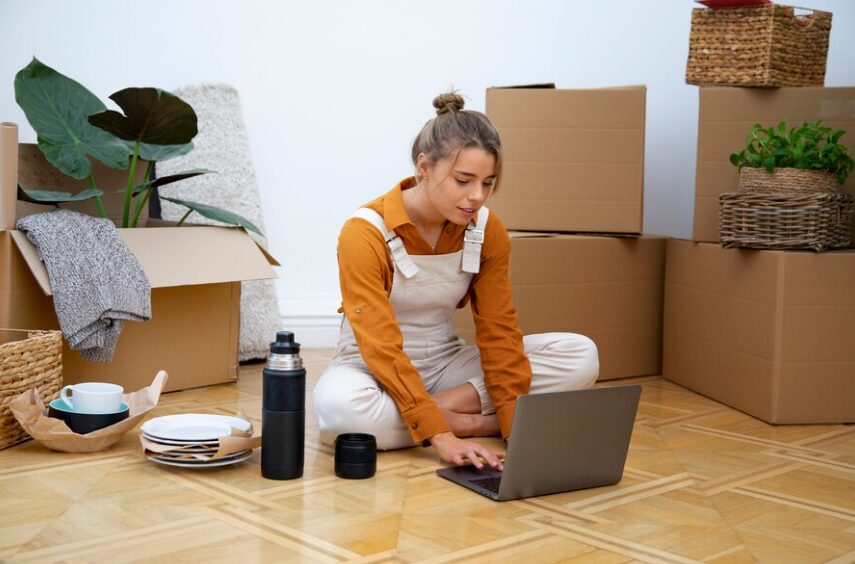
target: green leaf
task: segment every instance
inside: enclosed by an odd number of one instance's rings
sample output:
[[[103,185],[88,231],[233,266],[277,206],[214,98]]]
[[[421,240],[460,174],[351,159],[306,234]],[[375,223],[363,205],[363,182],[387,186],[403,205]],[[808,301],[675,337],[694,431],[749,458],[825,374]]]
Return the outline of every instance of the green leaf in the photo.
[[[76,194],[72,194],[68,192],[56,191],[24,189],[18,185],[18,199],[27,202],[39,204],[54,204],[83,201],[95,198],[103,194],[102,191],[96,188],[87,188]]]
[[[763,161],[763,165],[766,170],[770,173],[774,172],[775,166],[775,161],[774,156],[769,156]]]
[[[126,88],[109,96],[125,113],[124,115],[113,110],[107,110],[89,116],[89,123],[111,133],[122,139],[157,145],[182,145],[190,142],[197,133],[197,117],[191,106],[173,94],[156,88]]]
[[[171,175],[160,177],[153,180],[147,181],[142,184],[135,186],[132,193],[135,196],[140,193],[151,187],[157,187],[170,184],[182,180],[206,174],[217,174],[217,172],[207,169],[192,169]],[[124,193],[126,189],[117,190],[117,193]]]
[[[182,180],[206,174],[217,174],[217,171],[201,168],[179,172],[171,175],[156,178],[152,183],[152,187],[157,187],[170,184]]]
[[[196,202],[161,196],[161,199],[185,206],[205,217],[213,220],[228,224],[241,226],[258,234],[264,236],[260,229],[247,219],[235,213],[212,206]]]
[[[14,82],[15,98],[37,135],[38,144],[48,161],[65,174],[77,179],[86,178],[91,172],[91,164],[86,156],[90,155],[110,167],[120,169],[128,168],[128,152],[126,146],[119,139],[107,132],[92,126],[87,120],[88,114],[105,110],[105,105],[93,94],[79,83],[61,74],[34,58],[30,64],[16,74]]]
[[[150,162],[159,162],[168,160],[188,153],[195,147],[191,141],[190,143],[171,145],[159,145],[144,143],[140,143],[139,158]],[[135,141],[123,141],[128,148],[129,155],[134,149]]]
[[[741,159],[741,155],[738,153],[732,153],[729,158],[731,163],[735,166],[739,166],[740,164]]]

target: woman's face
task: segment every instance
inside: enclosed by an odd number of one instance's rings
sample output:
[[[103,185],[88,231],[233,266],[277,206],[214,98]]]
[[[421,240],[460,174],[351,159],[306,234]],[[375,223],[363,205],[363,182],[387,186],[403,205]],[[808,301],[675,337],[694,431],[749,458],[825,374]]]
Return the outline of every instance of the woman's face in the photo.
[[[496,157],[480,148],[462,148],[457,155],[451,155],[432,164],[423,161],[423,155],[419,155],[419,171],[425,178],[428,200],[436,212],[434,220],[439,221],[445,220],[458,225],[466,225],[473,219],[490,194],[496,178]]]

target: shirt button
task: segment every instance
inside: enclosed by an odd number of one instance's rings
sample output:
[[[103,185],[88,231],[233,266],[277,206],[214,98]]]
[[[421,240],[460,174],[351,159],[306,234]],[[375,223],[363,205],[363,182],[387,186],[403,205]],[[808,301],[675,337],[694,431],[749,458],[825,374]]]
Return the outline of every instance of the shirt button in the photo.
[[[358,313],[362,313],[363,309],[362,307],[359,307],[355,309],[355,312]]]
[[[413,429],[417,429],[418,428],[418,424],[419,423],[415,422],[411,424]]]

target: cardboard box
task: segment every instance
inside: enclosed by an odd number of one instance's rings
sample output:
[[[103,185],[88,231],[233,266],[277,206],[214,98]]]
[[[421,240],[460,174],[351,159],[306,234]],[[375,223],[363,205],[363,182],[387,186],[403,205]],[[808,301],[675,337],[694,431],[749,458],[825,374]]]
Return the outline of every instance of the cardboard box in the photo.
[[[126,322],[112,362],[108,364],[89,362],[65,346],[63,353],[63,378],[65,383],[85,381],[105,381],[119,383],[129,391],[148,385],[156,372],[162,368],[170,373],[167,391],[233,381],[237,379],[241,281],[276,277],[270,265],[279,264],[240,228],[195,226],[191,227],[151,227],[119,230],[120,236],[139,260],[151,284],[152,320],[145,322]],[[58,327],[46,271],[34,247],[23,233],[12,229],[16,217],[41,210],[44,206],[16,205],[14,199],[7,196],[16,188],[14,179],[20,179],[22,186],[33,186],[29,179],[59,174],[45,169],[46,161],[32,158],[33,147],[23,146],[19,159],[16,128],[14,136],[10,133],[11,126],[3,124],[0,151],[0,197],[0,300],[0,327],[49,329]],[[107,186],[110,178],[125,171],[113,171],[93,162],[95,179]],[[105,199],[108,214],[115,218],[116,203]],[[83,202],[89,205],[78,209],[90,213],[94,210],[93,202]]]
[[[665,378],[771,423],[855,423],[855,294],[851,289],[855,276],[855,250],[820,253],[791,251],[766,251],[723,249],[716,244],[674,240],[668,242],[666,263],[663,373]]]
[[[487,89],[485,111],[500,132],[503,148],[503,175],[499,189],[491,198],[491,206],[502,218],[509,229],[541,231],[641,234],[642,230],[646,86],[579,90],[528,87]]]
[[[559,331],[584,334],[594,340],[598,347],[600,358],[600,380],[657,374],[661,373],[661,338],[664,262],[666,238],[654,236],[635,238],[541,234],[512,232],[511,276],[514,303],[518,311],[520,327],[525,334]],[[471,344],[475,343],[475,329],[469,306],[455,313],[454,320],[461,336]]]
[[[699,88],[699,113],[693,239],[697,241],[719,242],[719,197],[722,193],[736,191],[738,186],[738,169],[729,162],[729,155],[746,147],[746,138],[752,126],[757,122],[767,127],[786,119],[789,128],[799,126],[803,123],[821,119],[825,125],[847,131],[841,142],[850,147],[855,146],[855,88],[848,87],[842,88],[801,87],[797,88]],[[855,195],[855,175],[851,175],[842,191]]]

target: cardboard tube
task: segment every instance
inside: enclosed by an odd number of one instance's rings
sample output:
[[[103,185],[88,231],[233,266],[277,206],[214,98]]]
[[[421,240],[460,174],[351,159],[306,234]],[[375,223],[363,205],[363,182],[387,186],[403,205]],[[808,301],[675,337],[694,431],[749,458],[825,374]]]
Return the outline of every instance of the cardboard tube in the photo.
[[[0,230],[13,229],[16,221],[18,170],[18,127],[16,123],[2,122],[0,126]]]

